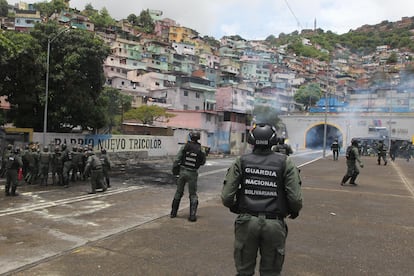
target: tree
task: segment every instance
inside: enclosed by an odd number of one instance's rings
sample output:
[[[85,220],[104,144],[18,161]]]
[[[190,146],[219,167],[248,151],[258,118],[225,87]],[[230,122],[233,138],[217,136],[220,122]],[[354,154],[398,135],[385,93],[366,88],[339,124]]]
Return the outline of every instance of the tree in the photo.
[[[127,18],[128,22],[135,26],[137,26],[138,21],[138,17],[134,14],[129,14]]]
[[[13,123],[18,127],[32,127],[37,124],[37,130],[42,129],[41,125],[43,113],[43,101],[39,101],[39,93],[43,93],[42,86],[44,79],[42,72],[44,72],[44,63],[42,59],[44,55],[41,48],[36,39],[29,34],[7,31],[3,33],[0,45],[0,78],[2,81],[0,87],[0,96],[6,96],[11,108],[7,113],[7,122]]]
[[[8,2],[5,0],[0,0],[0,17],[6,17],[8,14]]]
[[[59,13],[66,8],[65,2],[62,0],[53,0],[49,2],[45,1],[37,3],[34,4],[35,9],[39,11],[41,15],[42,15],[48,18],[54,13]]]
[[[303,104],[305,106],[305,110],[308,110],[310,106],[314,105],[321,97],[322,93],[319,84],[315,83],[312,83],[307,85],[301,86],[295,94],[294,96],[294,100],[299,103]]]
[[[83,15],[89,17],[93,16],[93,15],[98,13],[99,12],[95,9],[93,7],[91,3],[87,3],[89,4],[85,5],[84,10],[80,13]]]
[[[114,19],[110,16],[108,11],[105,7],[101,9],[99,13],[95,13],[90,16],[90,19],[93,24],[94,22],[95,27],[99,29],[100,28],[106,28],[116,23]]]
[[[106,112],[109,116],[109,123],[108,127],[110,133],[113,133],[113,128],[119,131],[120,127],[122,123],[123,113],[131,109],[132,96],[130,96],[121,94],[119,90],[111,87],[105,87],[103,93],[103,97],[105,97],[108,103],[107,108],[107,112]]]
[[[396,64],[398,60],[397,54],[394,52],[393,51],[387,59],[386,62],[388,64]]]
[[[43,120],[45,100],[45,74],[47,42],[49,36],[54,39],[51,45],[49,68],[50,68],[48,92],[48,131],[59,132],[71,127],[80,126],[85,129],[97,129],[108,125],[107,103],[101,95],[102,89],[105,79],[103,73],[103,61],[109,54],[110,50],[100,38],[88,32],[80,30],[73,30],[63,33],[56,38],[56,34],[60,31],[59,26],[54,23],[38,24],[30,35],[12,32],[5,32],[18,47],[15,55],[9,57],[0,69],[1,79],[5,79],[0,95],[6,95],[12,107],[6,119],[12,122],[18,127],[33,127],[35,131],[41,131],[43,127]]]
[[[142,106],[130,110],[124,114],[124,119],[127,120],[136,120],[140,121],[144,124],[153,125],[154,121],[161,121],[175,116],[175,115],[167,112],[166,109],[155,105],[142,105]]]
[[[148,9],[146,10],[142,10],[138,18],[137,19],[137,24],[141,29],[143,31],[146,33],[151,33],[154,31],[155,25],[151,17]]]

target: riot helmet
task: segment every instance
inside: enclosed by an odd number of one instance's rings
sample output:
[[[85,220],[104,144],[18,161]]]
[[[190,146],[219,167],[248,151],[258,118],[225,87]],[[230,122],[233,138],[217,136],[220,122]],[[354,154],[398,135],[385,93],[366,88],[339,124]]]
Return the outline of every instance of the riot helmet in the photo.
[[[43,150],[44,152],[48,152],[49,151],[49,147],[45,146],[44,145]]]
[[[19,148],[18,146],[14,148],[14,154],[19,154],[20,152],[20,146]]]
[[[191,131],[189,134],[191,141],[195,141],[199,140],[201,136],[200,132],[196,131]]]
[[[351,144],[354,146],[359,146],[359,141],[356,139],[352,139]]]
[[[107,153],[106,149],[102,148],[101,151],[102,154],[106,154]]]
[[[250,132],[248,136],[248,138],[247,142],[252,145],[260,147],[269,148],[270,148],[274,145],[276,145],[278,140],[275,127],[265,123],[259,123],[261,124],[256,124]]]

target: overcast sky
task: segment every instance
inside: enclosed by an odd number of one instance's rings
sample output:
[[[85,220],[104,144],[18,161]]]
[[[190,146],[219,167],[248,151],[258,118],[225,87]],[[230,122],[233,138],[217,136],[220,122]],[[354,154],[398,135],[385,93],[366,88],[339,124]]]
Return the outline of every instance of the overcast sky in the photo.
[[[70,5],[82,11],[87,3],[91,3],[94,8],[99,10],[105,6],[112,17],[118,20],[125,18],[132,13],[138,15],[145,9],[163,10],[163,17],[172,19],[182,26],[191,28],[199,32],[201,36],[208,35],[218,39],[225,35],[233,35],[237,34],[248,40],[263,39],[272,34],[277,36],[281,33],[290,33],[296,30],[309,29],[313,28],[315,20],[317,28],[341,34],[366,24],[372,25],[387,20],[392,22],[397,21],[406,16],[410,17],[414,16],[414,1],[408,0],[142,0],[138,1],[130,0],[71,0]],[[19,1],[8,0],[10,5]],[[29,3],[40,2],[36,0],[31,1],[25,0]]]

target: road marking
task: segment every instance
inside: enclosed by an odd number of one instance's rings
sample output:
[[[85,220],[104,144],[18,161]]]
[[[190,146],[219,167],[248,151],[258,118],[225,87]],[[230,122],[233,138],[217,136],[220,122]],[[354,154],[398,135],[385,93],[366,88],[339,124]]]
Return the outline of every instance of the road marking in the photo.
[[[30,206],[23,206],[15,208],[8,208],[0,211],[0,217],[10,215],[16,214],[33,211],[41,209],[59,206],[64,204],[68,204],[87,200],[114,195],[126,192],[131,191],[137,190],[145,188],[145,186],[129,186],[129,187],[113,190],[109,190],[103,193],[91,194],[82,195],[74,197],[68,198],[47,202],[31,204]],[[29,193],[23,193],[26,194],[31,194]]]
[[[405,185],[407,189],[408,189],[412,196],[414,196],[414,187],[411,181],[407,179],[399,166],[394,162],[390,162],[394,168],[396,170],[402,181]]]

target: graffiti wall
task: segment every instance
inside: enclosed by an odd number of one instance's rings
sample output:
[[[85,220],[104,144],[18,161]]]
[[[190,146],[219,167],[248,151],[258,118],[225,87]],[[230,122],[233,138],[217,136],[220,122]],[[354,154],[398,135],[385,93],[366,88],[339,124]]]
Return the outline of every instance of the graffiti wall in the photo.
[[[179,149],[178,142],[173,136],[159,136],[137,135],[100,135],[82,134],[60,133],[47,133],[45,141],[48,145],[52,146],[64,144],[68,145],[70,147],[75,145],[82,146],[92,145],[95,151],[99,151],[103,148],[107,150],[107,152],[147,152],[147,156],[158,156],[175,155]],[[41,144],[43,139],[43,133],[37,133],[35,132],[33,136],[33,141]]]

